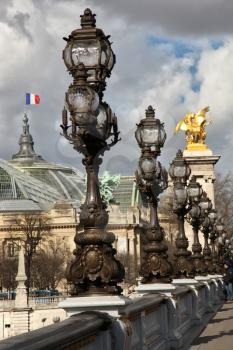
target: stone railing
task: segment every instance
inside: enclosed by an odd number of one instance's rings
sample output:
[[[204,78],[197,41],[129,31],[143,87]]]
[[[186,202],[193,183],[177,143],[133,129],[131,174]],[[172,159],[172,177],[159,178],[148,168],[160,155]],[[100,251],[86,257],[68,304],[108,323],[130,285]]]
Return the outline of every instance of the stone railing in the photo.
[[[6,299],[4,300],[0,300],[0,311],[6,311],[10,309],[14,308],[15,304],[15,300]]]
[[[34,308],[32,309],[43,308],[43,307],[48,308],[49,306],[54,307],[52,306],[57,306],[65,297],[63,296],[49,296],[45,297],[40,297],[30,298],[29,301],[29,307]]]
[[[132,302],[119,310],[117,318],[104,312],[88,311],[77,314],[62,322],[5,340],[0,342],[0,350],[63,350],[78,349],[89,350],[93,349],[104,350],[153,350],[189,349],[191,343],[200,333],[224,301],[222,297],[222,284],[221,279],[215,278],[189,286],[177,286],[176,289],[167,295],[159,293],[139,295],[132,295]]]
[[[66,320],[57,324],[50,326],[41,328],[41,329],[4,340],[0,342],[0,350],[18,350],[22,349],[27,350],[31,350],[35,349],[40,350],[52,350],[59,349],[63,350],[74,349],[104,349],[108,349],[108,344],[110,344],[110,335],[109,330],[112,323],[111,317],[106,314],[97,312],[86,312],[73,316]]]
[[[29,300],[29,307],[33,309],[55,307],[57,307],[60,302],[66,298],[63,296],[47,296],[45,297],[30,297]],[[0,311],[8,311],[14,308],[15,308],[15,300],[6,299],[4,300],[0,300]]]

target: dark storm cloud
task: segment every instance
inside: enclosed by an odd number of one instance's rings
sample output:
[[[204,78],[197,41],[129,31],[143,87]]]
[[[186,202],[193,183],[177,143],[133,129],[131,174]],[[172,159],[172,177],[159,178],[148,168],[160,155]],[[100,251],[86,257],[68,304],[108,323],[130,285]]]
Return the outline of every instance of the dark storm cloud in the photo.
[[[13,2],[13,0],[7,0],[9,1],[4,0],[0,0],[0,20],[6,17],[7,13],[7,8],[8,10],[9,6],[11,6]]]
[[[233,1],[225,0],[203,0],[201,1],[185,0],[104,0],[91,0],[91,4],[100,6],[106,10],[108,16],[117,16],[124,17],[127,22],[131,24],[133,23],[138,25],[142,24],[148,26],[152,26],[160,28],[165,35],[173,36],[177,35],[182,36],[190,35],[193,36],[212,35],[210,36],[232,33],[233,31],[232,21],[233,15]]]
[[[29,30],[28,29],[28,25],[30,17],[28,13],[23,13],[25,12],[18,11],[12,16],[9,15],[8,10],[12,7],[13,1],[11,0],[7,1],[3,0],[0,3],[0,22],[5,23],[10,27],[14,28],[16,31],[18,35],[20,35],[25,36],[28,40],[32,42],[32,36]]]
[[[13,17],[13,18],[8,21],[8,25],[11,27],[15,28],[18,34],[25,36],[31,42],[33,41],[32,36],[28,29],[27,30],[27,25],[29,21],[30,17],[28,13],[17,12]]]

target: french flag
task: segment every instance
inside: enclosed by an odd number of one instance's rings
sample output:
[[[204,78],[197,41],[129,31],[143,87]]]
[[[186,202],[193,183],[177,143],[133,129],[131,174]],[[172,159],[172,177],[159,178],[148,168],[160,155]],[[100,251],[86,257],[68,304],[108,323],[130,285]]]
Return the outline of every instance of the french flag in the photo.
[[[39,104],[40,102],[40,96],[35,94],[30,93],[26,93],[26,105]]]

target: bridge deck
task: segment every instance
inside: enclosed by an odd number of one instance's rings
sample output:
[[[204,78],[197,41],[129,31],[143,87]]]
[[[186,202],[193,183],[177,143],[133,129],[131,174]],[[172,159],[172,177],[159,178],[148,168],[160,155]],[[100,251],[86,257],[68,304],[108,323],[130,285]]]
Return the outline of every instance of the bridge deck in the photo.
[[[194,342],[189,350],[232,350],[233,348],[233,301],[227,301],[217,313],[213,319],[209,322],[207,326],[198,338]]]

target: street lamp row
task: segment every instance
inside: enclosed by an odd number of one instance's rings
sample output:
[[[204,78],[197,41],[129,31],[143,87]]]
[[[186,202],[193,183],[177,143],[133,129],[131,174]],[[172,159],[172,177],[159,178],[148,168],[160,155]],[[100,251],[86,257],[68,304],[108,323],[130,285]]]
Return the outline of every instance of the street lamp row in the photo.
[[[63,60],[73,80],[65,95],[65,104],[62,114],[62,129],[64,137],[73,145],[74,149],[83,155],[83,162],[87,175],[87,189],[85,203],[81,206],[80,217],[80,225],[84,228],[80,234],[77,230],[75,238],[76,248],[74,252],[75,257],[69,269],[67,278],[72,287],[70,293],[74,295],[101,294],[119,294],[123,291],[118,284],[124,280],[124,268],[120,261],[115,257],[116,251],[112,245],[115,240],[114,234],[106,231],[106,227],[108,223],[108,213],[100,195],[98,174],[103,155],[120,140],[117,123],[117,119],[110,107],[103,99],[106,82],[106,78],[110,77],[112,69],[115,63],[115,57],[109,39],[101,29],[96,28],[96,22],[95,15],[87,8],[81,16],[81,28],[73,31],[65,40],[66,46],[63,52]],[[189,180],[190,170],[180,150],[172,163],[169,172],[173,184],[174,194],[173,208],[178,219],[179,229],[176,241],[175,265],[173,270],[167,254],[168,249],[164,237],[164,231],[159,223],[157,211],[159,196],[168,186],[168,174],[158,159],[166,138],[166,134],[163,123],[156,117],[153,107],[149,106],[144,117],[137,126],[135,136],[141,151],[136,177],[136,182],[139,190],[148,201],[150,209],[150,222],[142,227],[143,249],[143,255],[140,273],[142,277],[142,283],[162,282],[169,283],[173,277],[192,277],[196,274],[217,271],[217,266],[214,262],[218,257],[215,248],[216,239],[221,236],[224,230],[216,220],[216,212],[212,209],[212,205],[194,176]],[[185,219],[192,225],[194,236],[192,252],[188,250],[188,242],[184,228]],[[205,244],[203,255],[198,235],[200,228],[204,234]],[[218,253],[224,249],[220,239]],[[209,246],[209,238],[211,242],[212,252]]]

